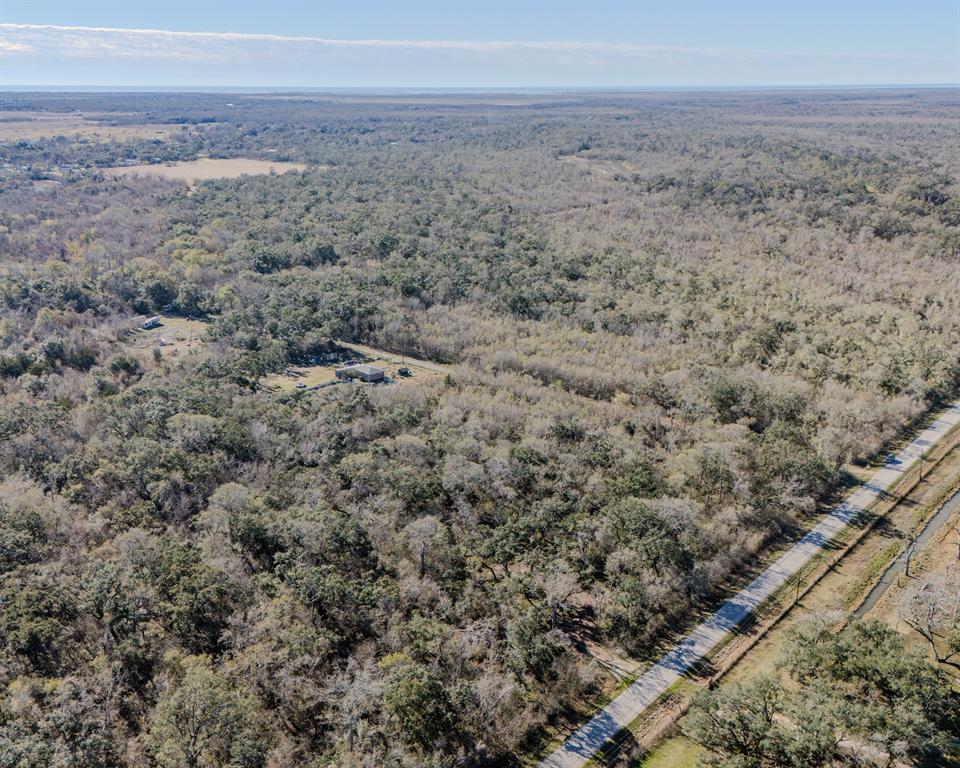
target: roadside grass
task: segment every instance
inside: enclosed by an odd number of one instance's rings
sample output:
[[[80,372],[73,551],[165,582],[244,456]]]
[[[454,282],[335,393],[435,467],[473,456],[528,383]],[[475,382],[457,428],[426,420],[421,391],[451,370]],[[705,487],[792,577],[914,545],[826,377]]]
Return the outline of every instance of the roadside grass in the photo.
[[[699,759],[704,753],[704,748],[682,735],[676,735],[661,742],[650,751],[636,763],[636,768],[695,768]]]
[[[873,586],[893,560],[899,555],[903,548],[903,543],[899,541],[894,541],[872,556],[862,574],[844,589],[842,603],[844,609],[851,610],[869,589]]]
[[[609,743],[597,753],[595,760],[607,761],[619,752],[625,740],[629,740],[639,725],[653,712],[671,700],[680,701],[702,689],[688,677],[683,677],[668,688]],[[628,676],[618,681],[615,687],[590,702],[588,710],[578,722],[580,726],[602,710],[654,664],[650,663]],[[563,730],[561,735],[558,728],[554,728],[558,733],[550,741],[534,752],[521,757],[520,762],[522,766],[535,766],[563,744],[572,731]],[[592,767],[595,763],[590,761],[587,765]],[[603,761],[595,765],[604,765]]]
[[[850,611],[856,610],[895,559],[899,557],[913,537],[917,535],[938,512],[946,501],[960,489],[960,481],[944,486],[931,500],[917,506],[908,535],[904,540],[893,542],[872,557],[862,576],[851,583],[844,593],[843,608]]]
[[[904,495],[904,487],[913,481],[912,472],[917,462],[905,468],[903,476],[846,525],[822,550],[815,555],[793,576],[772,595],[755,608],[746,621],[754,622],[784,600],[796,588],[798,576],[801,582],[800,598],[824,575],[818,572],[826,561],[833,559],[838,551],[845,551],[853,539],[868,533],[876,522],[888,512],[877,514],[877,507]],[[834,495],[818,507],[817,512],[790,534],[767,546],[748,570],[738,572],[736,581],[724,586],[721,596],[698,614],[697,622],[712,614],[721,605],[737,593],[753,578],[763,572],[782,555],[788,551],[854,489],[865,482],[847,472],[849,483],[843,483]],[[900,450],[911,441],[912,436],[901,435],[881,455]],[[732,632],[703,658],[708,661],[737,636]],[[868,479],[885,463],[879,455],[866,469]],[[935,419],[936,414],[931,414],[914,422],[913,429],[921,430]],[[945,442],[951,440],[960,430],[959,424],[940,439]],[[682,634],[669,639],[670,647]]]
[[[941,506],[960,489],[960,477],[957,482],[939,492],[937,496],[927,503],[918,507],[913,524],[913,533],[919,532],[927,523],[932,516],[937,513]]]
[[[873,530],[876,523],[888,515],[905,500],[918,484],[913,475],[913,469],[919,465],[916,461],[904,469],[903,476],[860,513],[831,540],[829,548],[824,549],[812,558],[797,574],[805,572],[814,578],[805,589],[801,584],[800,599],[844,557],[851,551]],[[931,514],[950,493],[948,488],[932,503],[921,505],[915,516],[914,532],[922,526]],[[754,615],[761,616],[766,609],[780,601],[789,593],[789,589],[796,589],[796,580],[792,578],[754,611]],[[872,564],[874,581],[897,554],[892,545],[885,561],[878,557],[877,562]],[[939,446],[951,443],[960,431],[960,424],[950,429],[941,439]],[[817,573],[826,560],[832,560],[838,550],[843,554],[823,572]],[[922,429],[935,419],[932,415],[916,422],[916,429]],[[899,450],[913,440],[902,437],[894,450]],[[864,584],[861,594],[872,586],[872,581]],[[938,459],[938,464],[951,453],[951,449]],[[881,513],[877,510],[885,504],[891,505]],[[883,461],[878,461],[876,468],[883,467]],[[778,554],[786,550],[788,545],[779,549]],[[934,467],[926,465],[928,474]],[[896,549],[902,545],[898,541]]]

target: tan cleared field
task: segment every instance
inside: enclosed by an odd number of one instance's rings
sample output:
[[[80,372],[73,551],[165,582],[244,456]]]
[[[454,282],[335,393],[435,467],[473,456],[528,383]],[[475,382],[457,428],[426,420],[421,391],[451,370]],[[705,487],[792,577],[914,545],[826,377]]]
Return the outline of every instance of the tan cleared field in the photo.
[[[152,355],[154,349],[158,349],[164,359],[181,357],[200,353],[204,347],[203,338],[207,323],[185,318],[160,315],[161,326],[147,330],[137,327],[131,332],[126,342],[127,346],[146,358]]]
[[[262,380],[262,384],[265,389],[286,392],[294,391],[296,389],[310,388],[333,382],[335,378],[335,370],[341,365],[330,364],[326,365],[306,366],[291,366],[285,372],[266,376]]]
[[[212,159],[208,158],[167,164],[150,164],[105,168],[102,172],[116,176],[153,175],[168,179],[194,182],[222,178],[236,178],[246,175],[262,175],[272,173],[281,174],[292,171],[300,172],[307,168],[307,164],[246,159]]]
[[[393,383],[417,381],[438,376],[447,369],[439,364],[398,355],[366,346],[339,342],[340,346],[357,353],[356,360],[382,368]],[[264,377],[262,381],[265,388],[276,391],[289,392],[299,389],[306,389],[334,382],[336,369],[343,367],[345,363],[329,363],[315,366],[290,366],[286,372]],[[410,373],[406,376],[398,375],[401,367],[406,367]]]
[[[103,116],[91,113],[60,113],[0,111],[0,141],[38,140],[57,136],[114,139],[146,138],[165,139],[173,133],[194,129],[195,126],[147,124],[119,124],[115,125],[105,121]]]

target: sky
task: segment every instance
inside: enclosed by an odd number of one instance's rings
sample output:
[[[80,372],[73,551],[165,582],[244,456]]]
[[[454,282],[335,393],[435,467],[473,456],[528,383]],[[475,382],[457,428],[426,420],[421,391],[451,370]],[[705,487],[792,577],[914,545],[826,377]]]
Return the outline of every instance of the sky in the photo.
[[[623,2],[490,1],[486,2],[320,2],[316,0],[156,0],[82,1],[0,0],[0,88],[20,86],[383,88],[691,87],[960,84],[960,0],[860,1],[831,0]]]

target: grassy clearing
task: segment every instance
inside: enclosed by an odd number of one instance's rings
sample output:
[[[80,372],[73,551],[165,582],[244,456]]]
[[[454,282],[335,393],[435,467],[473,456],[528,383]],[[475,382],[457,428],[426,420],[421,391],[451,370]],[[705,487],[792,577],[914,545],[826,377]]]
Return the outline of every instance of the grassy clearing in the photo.
[[[302,171],[307,168],[306,164],[247,159],[207,159],[202,159],[165,164],[150,164],[116,167],[103,169],[104,173],[116,176],[145,175],[153,175],[168,179],[195,182],[220,178],[237,178],[244,175],[260,175],[272,173],[282,174],[291,171]]]
[[[704,753],[703,748],[689,739],[681,735],[677,735],[665,740],[659,744],[637,763],[637,768],[695,768],[699,759]]]
[[[288,392],[300,388],[317,386],[329,383],[335,380],[335,371],[338,365],[332,364],[328,365],[306,366],[292,366],[282,373],[269,375],[262,379],[262,383],[265,388],[279,391]]]
[[[107,122],[101,122],[104,116],[95,114],[71,113],[20,112],[0,111],[0,141],[30,141],[58,136],[109,139],[167,139],[172,133],[189,129],[181,125],[133,124],[112,125]]]
[[[445,369],[438,364],[397,355],[367,346],[342,343],[339,345],[355,353],[355,360],[383,368],[387,376],[395,383],[421,380],[438,376]],[[344,362],[336,362],[311,366],[291,366],[284,372],[263,377],[262,384],[268,389],[283,392],[287,392],[326,384],[335,381],[335,370],[344,366]],[[406,368],[409,373],[402,377],[399,372],[400,368]]]
[[[206,322],[171,316],[160,316],[161,323],[159,327],[147,330],[136,327],[127,338],[125,346],[140,356],[152,355],[154,349],[159,350],[163,358],[175,358],[200,353],[204,347],[203,337],[207,327]]]
[[[437,373],[443,373],[447,372],[447,365],[419,359],[382,350],[364,345],[345,342],[338,342],[339,346],[357,353],[358,357],[363,358],[365,362],[381,361],[386,365],[405,366],[415,370],[431,371]]]

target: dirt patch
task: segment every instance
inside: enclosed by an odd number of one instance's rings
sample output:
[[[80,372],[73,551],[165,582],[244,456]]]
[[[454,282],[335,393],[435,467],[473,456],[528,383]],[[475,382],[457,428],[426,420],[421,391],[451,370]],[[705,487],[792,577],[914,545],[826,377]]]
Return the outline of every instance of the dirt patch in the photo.
[[[149,164],[107,168],[102,169],[104,173],[115,176],[152,175],[168,179],[194,182],[222,178],[237,178],[244,175],[262,175],[272,173],[281,174],[291,171],[302,171],[308,168],[306,164],[248,159],[201,159],[192,161],[185,161],[168,164]]]

